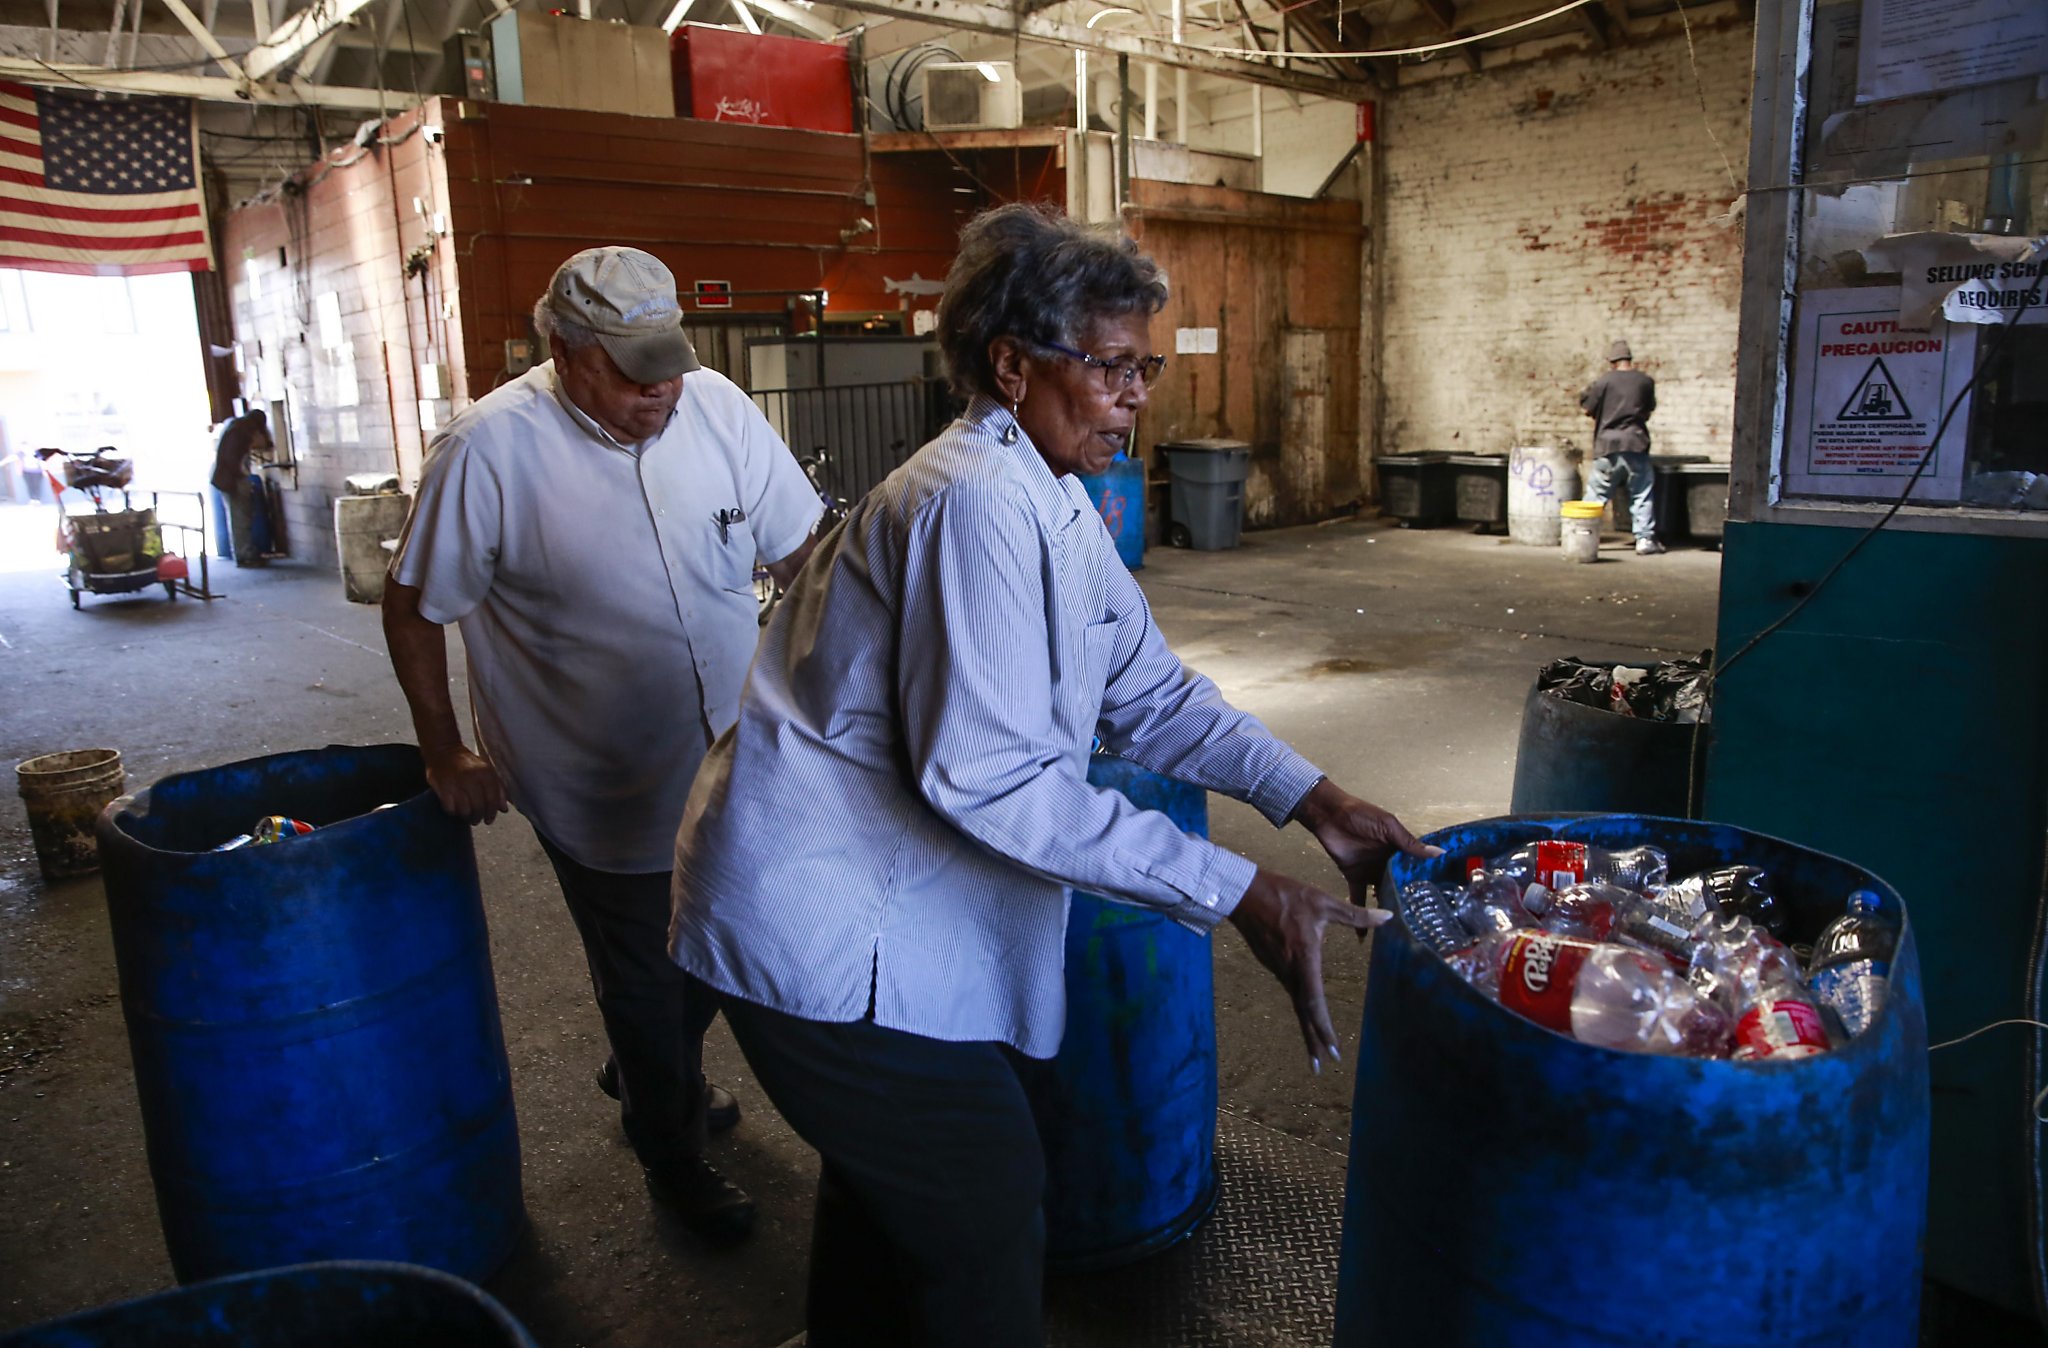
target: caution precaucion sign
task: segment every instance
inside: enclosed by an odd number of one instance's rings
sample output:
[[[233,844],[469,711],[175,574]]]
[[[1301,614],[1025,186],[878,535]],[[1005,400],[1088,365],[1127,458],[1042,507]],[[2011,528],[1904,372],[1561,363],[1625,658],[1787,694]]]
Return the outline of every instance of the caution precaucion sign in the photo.
[[[1790,405],[1784,445],[1782,488],[1788,496],[1895,497],[1926,453],[1949,406],[1968,384],[1976,347],[1976,329],[1935,319],[1926,332],[1901,329],[1897,287],[1806,291],[1799,296]],[[1960,495],[1970,408],[1964,398],[1913,493],[1915,501],[1954,502]]]

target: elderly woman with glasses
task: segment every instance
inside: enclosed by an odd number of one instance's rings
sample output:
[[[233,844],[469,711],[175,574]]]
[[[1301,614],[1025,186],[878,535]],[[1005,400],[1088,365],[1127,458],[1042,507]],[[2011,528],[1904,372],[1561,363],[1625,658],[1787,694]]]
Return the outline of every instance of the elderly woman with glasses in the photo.
[[[1021,1076],[1058,1051],[1064,1021],[1063,938],[1070,887],[1161,910],[1201,933],[1229,919],[1291,996],[1312,1064],[1339,1052],[1322,991],[1321,947],[1328,924],[1364,930],[1386,915],[1356,904],[1393,849],[1422,850],[1394,816],[1344,792],[1173,656],[1075,474],[1101,471],[1129,443],[1163,361],[1148,330],[1167,297],[1167,280],[1130,240],[1021,204],[983,214],[966,227],[939,311],[939,339],[967,412],[869,494],[819,547],[764,633],[735,728],[716,744],[698,776],[677,842],[672,955],[722,994],[731,1028],[766,1093],[822,1158],[809,1289],[809,1344],[1022,1345],[1040,1343],[1044,1160]],[[1147,768],[1251,802],[1275,824],[1305,824],[1349,879],[1353,905],[1230,853],[1085,780],[1092,739]]]

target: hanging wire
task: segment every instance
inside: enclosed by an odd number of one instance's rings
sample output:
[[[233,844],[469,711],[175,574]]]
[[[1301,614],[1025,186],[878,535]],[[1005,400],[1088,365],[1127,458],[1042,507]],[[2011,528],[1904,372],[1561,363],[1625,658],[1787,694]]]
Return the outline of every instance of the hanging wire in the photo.
[[[1358,51],[1323,51],[1286,54],[1319,60],[1389,58],[1426,54],[1458,48],[1541,24],[1592,2],[1592,0],[1569,0],[1565,4],[1529,18],[1471,35],[1447,39],[1439,42],[1401,48]],[[1271,58],[1279,54],[1262,48],[1236,47],[1196,44],[1181,44],[1188,49],[1219,55]]]
[[[1742,188],[1731,161],[1714,127],[1698,65],[1696,49],[1688,13],[1682,0],[1672,0],[1680,16],[1686,43],[1689,63],[1705,129],[1709,138],[1722,159],[1732,192],[1739,198],[1742,193]]]

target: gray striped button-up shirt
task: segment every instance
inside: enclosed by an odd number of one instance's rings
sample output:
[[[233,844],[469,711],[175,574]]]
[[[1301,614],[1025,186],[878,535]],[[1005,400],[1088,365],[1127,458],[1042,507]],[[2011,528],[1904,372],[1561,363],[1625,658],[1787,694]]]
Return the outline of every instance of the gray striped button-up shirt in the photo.
[[[985,397],[867,496],[820,546],[764,635],[733,730],[718,741],[700,769],[677,841],[671,947],[676,962],[726,993],[800,1017],[836,1023],[871,1017],[882,1026],[949,1041],[1003,1041],[1036,1058],[1056,1053],[1064,1025],[1063,941],[1069,887],[1161,910],[1204,932],[1235,908],[1256,867],[1084,778],[1091,740],[1161,773],[1249,801],[1280,825],[1321,774],[1172,655],[1078,480],[1054,475],[1027,438],[1002,445],[1010,414]]]

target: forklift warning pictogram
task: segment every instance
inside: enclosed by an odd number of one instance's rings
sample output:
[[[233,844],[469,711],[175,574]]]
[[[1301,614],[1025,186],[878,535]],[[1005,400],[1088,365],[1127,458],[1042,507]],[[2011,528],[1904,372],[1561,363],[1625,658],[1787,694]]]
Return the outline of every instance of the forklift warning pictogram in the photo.
[[[1881,358],[1876,358],[1858,382],[1837,416],[1836,421],[1909,421],[1914,417],[1900,393],[1896,382]]]

